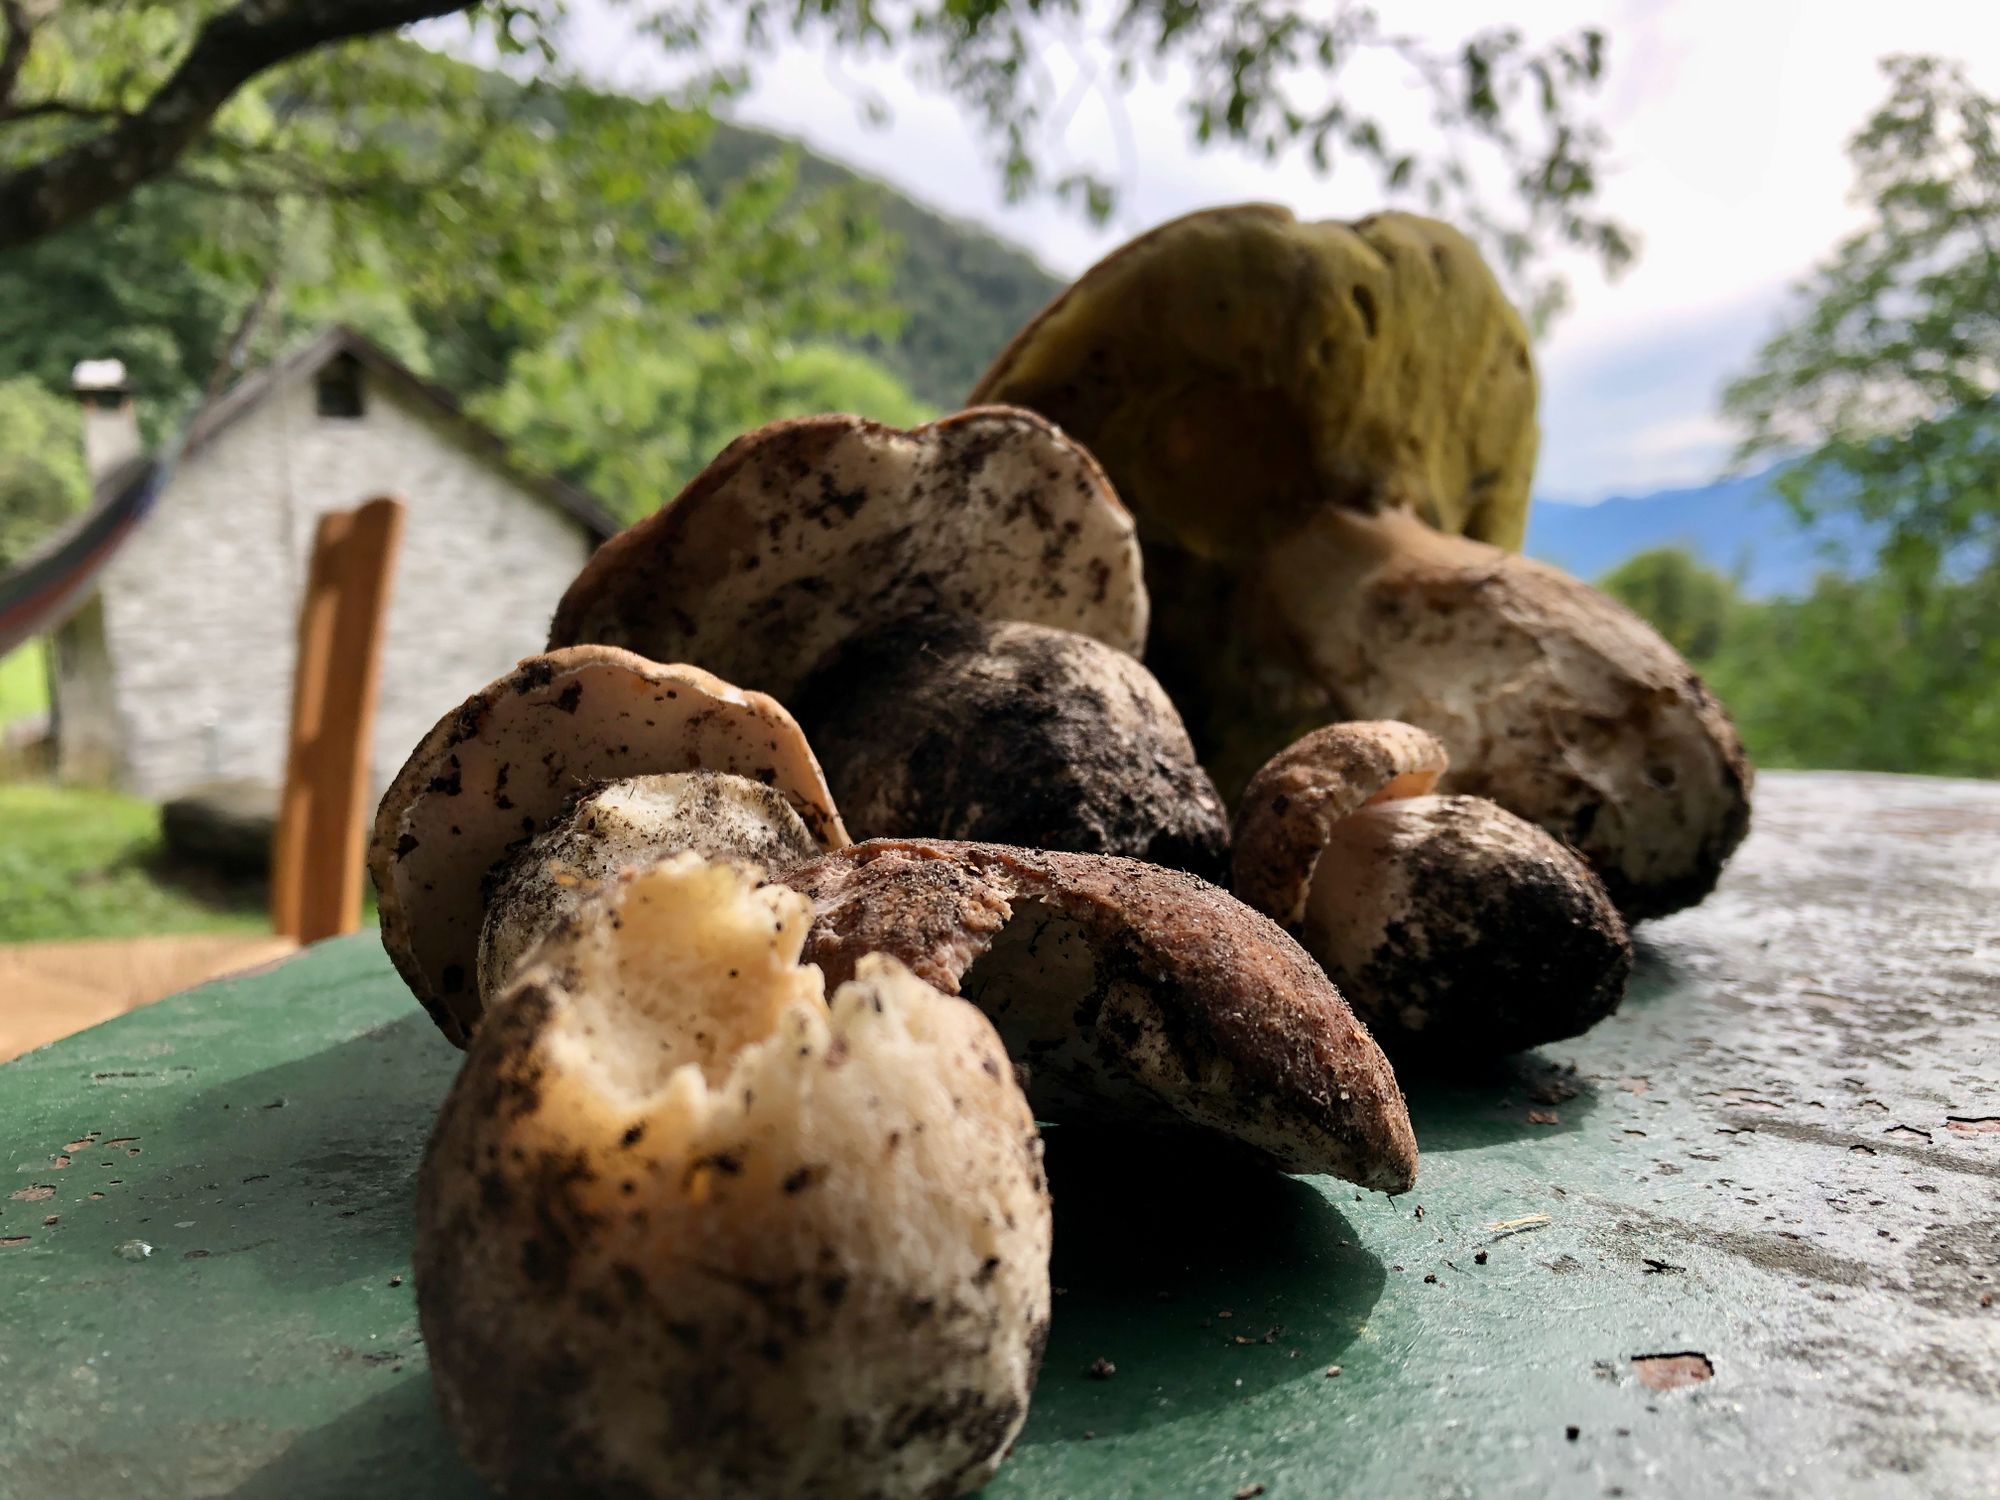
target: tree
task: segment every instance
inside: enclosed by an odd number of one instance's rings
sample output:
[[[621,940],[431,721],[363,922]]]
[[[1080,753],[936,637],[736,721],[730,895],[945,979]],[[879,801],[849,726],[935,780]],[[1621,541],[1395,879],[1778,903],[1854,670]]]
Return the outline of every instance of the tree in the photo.
[[[832,411],[852,412],[902,426],[932,415],[890,374],[856,351],[823,344],[791,345],[747,338],[738,330],[703,330],[664,347],[624,320],[608,319],[559,342],[526,353],[514,361],[507,384],[476,402],[476,411],[504,433],[527,459],[591,489],[630,521],[671,499],[717,452],[742,432],[776,418]]]
[[[1851,511],[1883,528],[1879,563],[1900,583],[1914,617],[1939,581],[2000,565],[2000,147],[1994,130],[2000,102],[1975,90],[1961,67],[1929,56],[1887,58],[1888,98],[1850,144],[1858,197],[1872,206],[1872,222],[1845,240],[1798,291],[1796,310],[1724,396],[1725,409],[1743,430],[1737,460],[1804,450],[1779,478],[1779,487],[1803,519],[1834,508]]]
[[[2000,776],[2000,571],[1986,569],[1967,579],[1941,582],[1914,604],[1893,574],[1858,580],[1826,572],[1805,598],[1747,604],[1735,614],[1719,652],[1701,665],[1705,676],[1731,710],[1754,762],[1760,766],[1847,769],[1981,776]]]
[[[256,281],[247,269],[216,261],[213,238],[225,228],[211,201],[185,188],[155,184],[64,234],[0,256],[0,378],[31,376],[53,395],[67,394],[71,369],[81,359],[114,355],[125,362],[134,390],[169,399],[144,403],[147,425],[154,433],[203,383]]]
[[[1288,0],[1120,0],[1104,33],[1087,29],[1082,0],[811,0],[783,8],[764,0],[649,0],[642,27],[665,48],[711,59],[710,86],[738,86],[783,31],[856,55],[892,46],[981,123],[1010,194],[1050,191],[1104,215],[1114,188],[1095,164],[1055,162],[1073,91],[1055,88],[1038,59],[1046,45],[1066,47],[1091,85],[1115,90],[1144,62],[1180,65],[1189,77],[1188,130],[1197,144],[1229,139],[1272,155],[1297,146],[1325,171],[1341,156],[1374,168],[1384,186],[1465,220],[1515,274],[1538,309],[1553,307],[1560,283],[1529,271],[1537,250],[1553,241],[1583,246],[1615,269],[1632,255],[1625,232],[1590,209],[1605,141],[1578,104],[1604,77],[1604,36],[1592,29],[1534,48],[1513,28],[1489,28],[1443,48],[1391,30],[1365,5],[1296,6]],[[531,57],[543,78],[564,85],[562,0],[199,0],[107,6],[0,0],[0,251],[50,236],[163,176],[242,193],[336,196],[379,189],[386,172],[411,190],[457,179],[400,172],[394,147],[339,113],[344,67],[327,71],[326,58],[352,59],[359,39],[456,11],[504,56]],[[1390,59],[1430,104],[1436,138],[1412,142],[1340,94],[1340,74],[1369,55]],[[328,100],[335,105],[334,157],[299,149],[288,128]],[[1499,180],[1514,210],[1495,208],[1481,180]]]
[[[208,134],[232,99],[251,80],[284,61],[346,39],[376,33],[465,8],[462,0],[246,0],[229,6],[138,4],[116,17],[100,6],[60,6],[29,0],[0,0],[0,124],[17,127],[0,181],[0,250],[24,244],[66,227],[167,171]],[[76,94],[57,85],[72,69],[89,83]]]
[[[1597,585],[1652,624],[1683,657],[1698,664],[1709,660],[1720,650],[1742,606],[1735,581],[1703,563],[1684,547],[1659,547],[1637,553],[1599,580]]]
[[[0,380],[0,573],[16,565],[85,505],[87,490],[81,451],[80,424],[75,404],[47,392],[32,379]]]

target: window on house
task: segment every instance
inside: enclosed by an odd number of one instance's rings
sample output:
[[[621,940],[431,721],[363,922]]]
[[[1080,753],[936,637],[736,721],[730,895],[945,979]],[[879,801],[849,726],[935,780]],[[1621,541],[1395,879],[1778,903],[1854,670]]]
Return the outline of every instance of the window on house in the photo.
[[[319,372],[316,382],[317,413],[324,418],[355,419],[364,415],[364,398],[360,362],[351,354],[342,354],[329,361]]]

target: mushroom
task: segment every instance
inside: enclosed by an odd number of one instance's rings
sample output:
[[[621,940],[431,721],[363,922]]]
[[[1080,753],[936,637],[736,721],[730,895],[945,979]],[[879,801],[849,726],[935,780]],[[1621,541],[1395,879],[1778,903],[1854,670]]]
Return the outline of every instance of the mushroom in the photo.
[[[820,756],[847,818],[872,836],[927,836],[1076,851],[1125,854],[1226,881],[1226,815],[1212,783],[1200,768],[1180,718],[1156,680],[1137,660],[1085,636],[1031,624],[926,614],[868,633],[834,652],[793,708]]]
[[[785,872],[781,879],[814,899],[814,918],[805,956],[836,982],[871,954],[887,952],[944,993],[963,994],[994,1020],[1039,1117],[1226,1143],[1237,1152],[1294,1173],[1330,1173],[1393,1194],[1413,1184],[1418,1156],[1406,1107],[1387,1060],[1317,964],[1274,923],[1202,880],[1125,858],[941,841],[878,840],[851,846]]]
[[[1549,833],[1482,798],[1433,793],[1449,762],[1439,739],[1406,723],[1365,722],[1328,725],[1279,753],[1252,778],[1239,807],[1233,842],[1237,895],[1299,936],[1392,1057],[1461,1061],[1514,1052],[1581,1033],[1619,1005],[1634,957],[1624,923],[1590,867]]]
[[[1524,535],[1535,448],[1535,381],[1525,329],[1471,243],[1442,223],[1397,213],[1344,223],[1302,223],[1281,207],[1251,204],[1194,214],[1156,229],[1097,264],[1016,336],[970,397],[1039,410],[1096,453],[1137,519],[1155,611],[1148,661],[1187,716],[1196,751],[1229,794],[1266,759],[1313,726],[1338,718],[1398,718],[1438,733],[1452,753],[1444,791],[1484,794],[1572,843],[1595,865],[1628,919],[1657,915],[1702,899],[1747,828],[1749,771],[1733,726],[1694,673],[1655,632],[1586,584],[1512,554]]]
[[[586,645],[531,658],[445,715],[414,750],[378,807],[368,864],[379,898],[383,943],[400,973],[450,1040],[464,1046],[489,996],[590,879],[641,854],[648,858],[687,847],[768,859],[846,845],[847,836],[808,743],[783,706],[759,693],[747,693],[698,668],[662,665],[615,648]],[[699,780],[674,776],[694,769],[716,774]]]
[[[563,923],[493,1005],[448,1096],[419,1173],[415,1270],[421,1329],[445,1417],[470,1465],[500,1493],[672,1500],[951,1497],[977,1488],[993,1475],[1023,1419],[1050,1321],[1051,1217],[1037,1129],[992,1026],[973,1006],[937,993],[889,956],[862,955],[829,1000],[818,971],[799,962],[809,903],[744,866],[687,853],[622,872]]]
[[[600,548],[565,594],[551,627],[551,645],[605,641],[664,660],[691,660],[794,705],[823,758],[829,782],[862,836],[953,835],[1173,860],[1218,876],[1226,860],[1226,816],[1171,703],[1136,661],[1149,613],[1132,522],[1091,456],[1038,416],[989,407],[905,432],[846,415],[777,422],[734,441],[679,497]]]

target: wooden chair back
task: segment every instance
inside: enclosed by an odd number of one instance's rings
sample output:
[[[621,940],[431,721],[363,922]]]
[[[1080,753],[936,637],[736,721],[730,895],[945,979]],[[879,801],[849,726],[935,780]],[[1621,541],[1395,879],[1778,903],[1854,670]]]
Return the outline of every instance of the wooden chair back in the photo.
[[[354,930],[359,926],[369,803],[369,763],[384,628],[394,562],[406,511],[399,499],[377,498],[353,510],[325,513],[318,524],[301,610],[287,767],[274,843],[271,876],[271,913],[274,930],[303,944]]]

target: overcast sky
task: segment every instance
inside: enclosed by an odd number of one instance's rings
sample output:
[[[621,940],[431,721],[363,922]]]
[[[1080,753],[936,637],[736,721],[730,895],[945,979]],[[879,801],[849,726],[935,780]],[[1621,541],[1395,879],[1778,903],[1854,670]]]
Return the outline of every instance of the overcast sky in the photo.
[[[1595,111],[1613,139],[1614,168],[1602,205],[1640,234],[1640,264],[1611,285],[1585,265],[1573,274],[1573,306],[1541,345],[1543,439],[1537,490],[1551,497],[1586,500],[1708,480],[1727,458],[1728,436],[1715,411],[1719,385],[1748,359],[1783,307],[1786,289],[1858,221],[1843,144],[1883,94],[1877,58],[1894,51],[1934,51],[1965,59],[1984,88],[2000,88],[2000,2],[1972,0],[1628,0],[1618,5],[1535,0],[1533,37],[1596,22],[1611,35],[1611,77]],[[1140,229],[1195,208],[1231,201],[1274,199],[1309,217],[1352,217],[1382,205],[1375,185],[1359,172],[1328,181],[1298,158],[1270,163],[1228,150],[1195,151],[1178,113],[1174,78],[1143,80],[1117,109],[1086,95],[1060,144],[1108,173],[1123,191],[1118,217],[1100,230],[1055,203],[1005,204],[970,121],[889,59],[861,66],[794,48],[767,62],[735,117],[789,132],[949,213],[987,225],[1062,273],[1075,273]],[[587,8],[580,38],[606,83],[659,81],[658,53],[621,43],[615,22]],[[1494,8],[1455,0],[1381,0],[1386,21],[1451,40],[1491,22]],[[1414,107],[1406,86],[1391,72],[1356,73],[1352,96],[1393,119]],[[888,124],[869,124],[864,99],[888,106]]]

